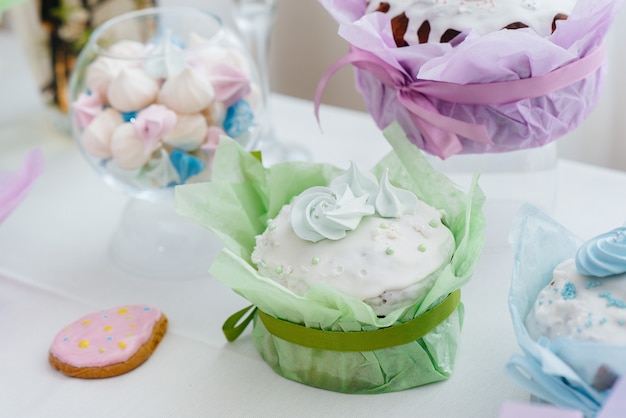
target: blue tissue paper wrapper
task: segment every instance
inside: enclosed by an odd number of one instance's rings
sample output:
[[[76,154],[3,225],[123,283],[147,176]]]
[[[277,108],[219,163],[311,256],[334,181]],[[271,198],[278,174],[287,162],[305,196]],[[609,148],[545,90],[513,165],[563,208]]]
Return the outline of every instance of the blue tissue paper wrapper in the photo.
[[[552,280],[553,269],[563,260],[574,257],[582,241],[547,215],[528,203],[521,208],[511,227],[510,240],[514,253],[514,261],[509,301],[510,313],[518,343],[524,354],[515,354],[506,365],[506,372],[515,382],[535,396],[555,405],[579,410],[589,417],[596,415],[609,394],[610,389],[601,391],[591,386],[601,369],[607,369],[618,375],[626,373],[626,346],[614,345],[564,338],[557,338],[550,341],[544,337],[534,340],[530,337],[524,324],[527,315],[531,309],[539,292]]]

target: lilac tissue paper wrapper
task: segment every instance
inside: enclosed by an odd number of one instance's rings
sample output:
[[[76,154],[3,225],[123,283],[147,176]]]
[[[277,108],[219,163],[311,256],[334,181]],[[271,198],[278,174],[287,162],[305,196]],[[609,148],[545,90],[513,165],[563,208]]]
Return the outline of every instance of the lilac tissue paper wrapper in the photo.
[[[414,80],[430,80],[464,84],[508,81],[544,75],[577,59],[585,56],[600,45],[621,5],[622,0],[579,1],[567,20],[558,22],[558,28],[551,36],[541,37],[529,29],[505,30],[481,35],[470,30],[458,36],[461,40],[453,40],[455,47],[448,43],[430,43],[397,48],[392,37],[389,16],[380,12],[362,15],[366,2],[352,0],[346,3],[335,0],[319,0],[322,4],[340,24],[339,33],[351,46],[373,53],[394,68],[401,69]],[[463,147],[460,153],[504,152],[542,146],[562,136],[579,125],[597,105],[606,70],[604,65],[583,79],[561,89],[543,96],[500,105],[474,105],[453,103],[431,97],[427,98],[441,114],[470,123],[485,125],[494,145],[484,144],[460,137]],[[422,138],[408,111],[398,102],[395,91],[386,87],[371,73],[355,67],[357,89],[363,96],[367,109],[381,129],[397,120],[415,145],[432,154],[438,154]]]
[[[16,172],[0,173],[0,223],[2,223],[24,198],[36,178],[41,174],[43,167],[43,153],[36,148],[27,155],[21,167]]]
[[[528,335],[524,322],[538,294],[552,279],[552,271],[563,260],[574,257],[582,241],[544,213],[527,203],[520,210],[511,226],[510,240],[515,256],[509,298],[510,313],[518,343],[524,354],[514,355],[507,364],[506,369],[508,375],[518,384],[536,396],[556,405],[583,411],[586,416],[594,416],[599,411],[611,390],[599,391],[590,386],[601,366],[607,367],[618,375],[626,373],[626,347],[557,337],[553,342],[541,337],[537,342]],[[549,242],[549,251],[545,250]]]

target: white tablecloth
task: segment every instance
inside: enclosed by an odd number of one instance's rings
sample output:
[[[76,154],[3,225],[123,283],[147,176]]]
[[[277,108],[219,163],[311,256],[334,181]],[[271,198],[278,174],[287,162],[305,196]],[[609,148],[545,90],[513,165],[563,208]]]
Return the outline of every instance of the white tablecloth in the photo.
[[[528,400],[528,394],[513,385],[504,374],[503,365],[512,354],[518,352],[507,308],[507,296],[513,256],[505,240],[511,214],[494,204],[488,218],[490,226],[486,248],[470,284],[463,289],[466,317],[455,373],[449,380],[398,393],[364,396],[338,394],[291,382],[275,374],[256,353],[248,333],[234,343],[225,342],[220,325],[231,314],[248,303],[207,275],[195,280],[155,280],[129,274],[116,267],[109,258],[108,245],[128,198],[107,186],[89,166],[68,137],[55,131],[48,123],[21,53],[11,36],[0,36],[0,93],[0,170],[15,170],[30,148],[40,147],[45,155],[45,170],[21,205],[0,227],[0,416],[94,416],[362,416],[495,417],[503,400]],[[129,303],[146,303],[159,307],[170,319],[170,329],[151,359],[136,370],[116,378],[91,381],[69,378],[52,369],[47,362],[47,351],[54,335],[66,324],[88,312]],[[321,109],[323,134],[313,118],[312,103],[276,95],[270,100],[277,133],[280,139],[308,145],[315,160],[345,166],[350,159],[372,166],[389,148],[368,115],[326,106]],[[624,223],[626,174],[560,160],[556,171],[557,185],[553,216],[583,239]]]

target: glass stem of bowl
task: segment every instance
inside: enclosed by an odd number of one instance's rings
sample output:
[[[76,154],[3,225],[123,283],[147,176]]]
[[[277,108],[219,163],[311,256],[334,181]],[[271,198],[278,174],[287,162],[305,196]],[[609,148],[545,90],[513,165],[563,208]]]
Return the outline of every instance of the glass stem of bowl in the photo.
[[[268,58],[271,31],[276,15],[277,0],[234,0],[235,12],[235,21],[244,39],[251,54],[257,65],[260,79],[262,93],[268,119],[270,115],[268,104],[268,99],[270,92]],[[264,136],[271,135],[273,130],[270,123],[268,123],[267,131]]]

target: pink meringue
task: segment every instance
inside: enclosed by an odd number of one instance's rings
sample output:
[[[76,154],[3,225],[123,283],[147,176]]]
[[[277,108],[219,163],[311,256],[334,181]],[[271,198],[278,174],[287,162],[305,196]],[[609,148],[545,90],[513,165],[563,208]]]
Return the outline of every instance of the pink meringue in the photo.
[[[144,153],[149,154],[154,150],[157,145],[159,140],[172,130],[176,125],[178,118],[175,112],[162,105],[153,104],[139,112],[135,120],[133,125],[139,137],[144,143]]]
[[[81,128],[85,128],[103,109],[103,102],[100,95],[96,90],[90,94],[81,93],[77,99],[71,105],[73,112],[74,120],[76,125]]]
[[[140,68],[124,67],[120,72],[110,83],[107,90],[107,94],[109,102],[113,107],[122,112],[137,111],[147,106],[155,101],[158,95],[159,89],[158,83],[150,77]]]
[[[166,80],[161,88],[158,96],[159,102],[164,104],[179,113],[193,113],[198,112],[207,107],[214,100],[215,92],[213,87],[207,77],[203,75],[188,66],[178,74]]]
[[[223,101],[227,107],[243,98],[251,92],[250,80],[244,72],[237,68],[229,64],[221,63],[214,66],[210,71],[209,78],[215,90],[215,96],[216,100]]]
[[[124,123],[116,128],[113,133],[111,139],[111,153],[114,161],[120,168],[127,169],[135,169],[141,167],[150,160],[152,152],[158,148],[158,145],[148,153],[145,152],[145,146],[144,142],[137,134],[135,127],[130,123]]]
[[[201,147],[203,150],[211,152],[216,150],[218,146],[220,141],[220,137],[225,134],[224,130],[219,127],[215,126],[209,126],[207,134],[205,141]]]
[[[163,137],[162,141],[171,147],[181,149],[185,151],[192,151],[198,149],[205,140],[208,132],[208,126],[203,115],[199,113],[193,114],[179,114],[176,126],[167,134]]]
[[[123,123],[123,118],[121,114],[112,108],[106,108],[96,116],[82,133],[80,141],[85,152],[97,158],[103,159],[107,159],[111,157],[111,137],[115,129]]]

